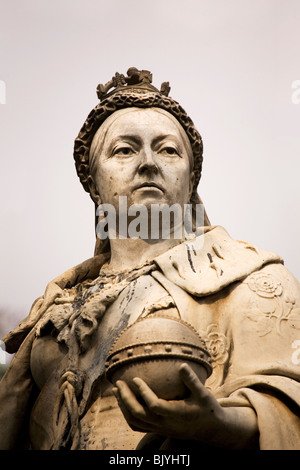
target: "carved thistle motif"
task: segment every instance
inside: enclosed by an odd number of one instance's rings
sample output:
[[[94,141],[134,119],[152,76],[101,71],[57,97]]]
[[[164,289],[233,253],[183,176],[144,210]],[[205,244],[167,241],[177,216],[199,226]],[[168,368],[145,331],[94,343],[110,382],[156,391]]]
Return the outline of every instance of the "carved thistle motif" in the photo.
[[[274,330],[279,334],[281,333],[281,326],[282,322],[288,322],[289,326],[300,329],[300,308],[295,308],[295,299],[285,293],[280,282],[276,282],[271,274],[265,273],[257,272],[252,274],[246,282],[251,290],[256,294],[255,305],[247,315],[250,320],[256,322],[257,326],[257,332],[259,336],[264,336]]]

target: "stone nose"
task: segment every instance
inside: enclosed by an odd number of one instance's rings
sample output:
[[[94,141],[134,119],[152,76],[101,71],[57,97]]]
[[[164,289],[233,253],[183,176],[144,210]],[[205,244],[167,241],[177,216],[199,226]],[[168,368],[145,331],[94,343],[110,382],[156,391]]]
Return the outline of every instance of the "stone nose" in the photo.
[[[158,168],[156,160],[153,152],[151,148],[144,148],[141,153],[140,157],[140,161],[138,170],[140,174],[147,172],[159,173],[158,172]]]

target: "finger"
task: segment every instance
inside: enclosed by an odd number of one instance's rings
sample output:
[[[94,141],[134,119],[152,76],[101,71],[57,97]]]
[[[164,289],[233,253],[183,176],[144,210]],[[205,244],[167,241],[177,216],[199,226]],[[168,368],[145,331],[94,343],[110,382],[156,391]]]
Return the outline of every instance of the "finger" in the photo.
[[[126,383],[122,381],[117,381],[116,384],[118,392],[118,396],[117,397],[127,409],[129,412],[140,419],[144,419],[146,416],[146,412],[144,408],[140,402],[137,399],[135,395]]]
[[[119,407],[125,419],[131,428],[135,431],[144,432],[148,430],[146,429],[145,428],[145,423],[135,418],[126,407],[123,402],[120,396],[118,388],[114,388],[113,391],[117,399]]]
[[[206,388],[202,383],[196,374],[193,370],[188,364],[184,363],[182,365],[181,363],[179,370],[182,380],[192,393],[194,395],[199,399],[203,399],[207,397],[208,393],[207,389]]]
[[[129,387],[126,383],[121,380],[116,383],[118,389],[119,397],[123,404],[132,415],[140,421],[144,421],[148,423],[153,423],[153,417],[149,411],[149,410],[145,409],[143,405],[139,402],[136,396]]]
[[[169,413],[168,406],[168,401],[158,398],[156,394],[152,390],[142,379],[137,377],[132,380],[137,387],[140,395],[143,399],[149,410],[153,413],[158,415],[165,416]]]
[[[149,416],[149,411],[144,409],[140,403],[136,400],[132,400],[130,405],[134,404],[135,406],[137,401],[138,406],[134,408],[130,407],[127,400],[127,395],[125,395],[125,403],[124,400],[124,392],[129,392],[130,396],[132,392],[126,383],[120,381],[117,383],[117,387],[113,388],[113,392],[118,400],[118,404],[126,420],[132,429],[136,431],[140,431],[144,432],[153,430],[153,425],[157,421]]]

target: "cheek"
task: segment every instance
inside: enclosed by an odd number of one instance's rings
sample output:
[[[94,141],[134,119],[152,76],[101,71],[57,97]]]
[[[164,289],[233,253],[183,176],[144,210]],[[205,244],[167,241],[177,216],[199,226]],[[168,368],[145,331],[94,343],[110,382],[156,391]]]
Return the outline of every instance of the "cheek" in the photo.
[[[112,175],[111,171],[106,171],[106,169],[101,167],[101,165],[99,165],[94,175],[94,179],[96,188],[99,194],[102,201],[103,202],[110,202],[106,200],[108,199],[106,198],[110,198],[114,183],[113,175]]]
[[[171,189],[176,193],[183,197],[187,194],[189,193],[190,185],[190,181],[191,177],[190,170],[189,166],[183,165],[180,169],[178,168],[177,167],[175,171],[169,173],[170,177],[171,176],[173,188],[169,188]]]
[[[128,177],[128,171],[124,168],[117,167],[110,163],[109,166],[99,164],[96,170],[95,175],[95,184],[100,196],[102,203],[110,203],[114,205],[117,201],[117,198],[121,195],[127,195],[129,184],[132,180],[132,176]]]

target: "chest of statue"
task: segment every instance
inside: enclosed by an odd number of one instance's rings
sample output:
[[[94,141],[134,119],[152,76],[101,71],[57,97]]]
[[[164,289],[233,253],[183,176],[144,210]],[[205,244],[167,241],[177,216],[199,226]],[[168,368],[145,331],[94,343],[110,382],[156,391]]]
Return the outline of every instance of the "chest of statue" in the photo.
[[[117,402],[112,392],[112,385],[105,379],[104,372],[106,357],[118,333],[138,319],[154,312],[161,311],[170,315],[179,316],[172,298],[164,288],[150,275],[143,275],[130,282],[119,294],[115,300],[106,310],[96,330],[89,338],[89,346],[84,353],[80,355],[79,362],[80,369],[84,371],[92,384],[86,412],[82,416],[81,423],[80,448],[110,449],[129,448],[135,448],[141,436],[130,429],[118,407]],[[48,449],[53,439],[52,431],[53,415],[56,400],[59,393],[59,375],[70,353],[65,345],[60,343],[51,335],[39,336],[34,342],[31,357],[31,371],[35,381],[40,389],[40,393],[31,414],[30,425],[31,446],[36,449]]]

